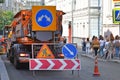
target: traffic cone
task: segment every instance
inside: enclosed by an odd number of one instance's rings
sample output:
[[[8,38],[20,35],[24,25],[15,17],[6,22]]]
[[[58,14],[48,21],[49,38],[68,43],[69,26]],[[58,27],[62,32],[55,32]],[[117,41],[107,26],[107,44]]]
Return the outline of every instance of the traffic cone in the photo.
[[[100,76],[100,73],[98,67],[98,61],[96,57],[95,61],[94,72],[93,76]]]

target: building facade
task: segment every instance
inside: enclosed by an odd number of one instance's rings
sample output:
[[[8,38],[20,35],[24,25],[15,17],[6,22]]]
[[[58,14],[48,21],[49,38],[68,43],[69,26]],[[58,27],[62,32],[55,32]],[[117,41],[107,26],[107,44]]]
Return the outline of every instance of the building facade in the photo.
[[[8,10],[13,12],[15,14],[21,10],[24,9],[31,9],[33,5],[43,5],[44,4],[44,0],[5,0],[4,3],[0,3],[0,9],[4,10]]]
[[[67,13],[66,14],[64,17],[63,25],[65,26],[64,32],[66,33],[62,34],[65,36],[68,36],[67,32],[66,34],[67,29],[68,29],[67,27],[69,23],[69,22],[73,20],[73,27],[74,28],[73,33],[73,37],[80,37],[78,38],[87,37],[92,37],[94,35],[96,36],[101,35],[105,36],[105,33],[108,31],[112,32],[114,36],[116,35],[120,35],[120,28],[119,24],[114,24],[113,21],[113,16],[112,12],[114,8],[120,8],[120,0],[46,0],[45,3],[47,5],[55,5],[58,10],[62,10]],[[73,19],[72,18],[72,13],[73,15]]]
[[[44,0],[23,0],[24,2],[23,1],[23,5],[22,9],[31,9],[33,5],[34,6],[44,5]]]
[[[49,5],[56,6],[57,11],[58,10],[61,10],[65,12],[66,13],[63,17],[63,36],[68,36],[68,31],[69,25],[71,22],[72,30],[72,37],[74,42],[79,42],[80,40],[80,39],[89,37],[90,38],[95,35],[95,36],[104,35],[105,32],[109,30],[109,31],[113,33],[114,36],[120,34],[120,28],[118,24],[114,24],[113,21],[113,16],[112,12],[113,8],[118,7],[120,7],[120,0],[87,0],[5,0],[5,3],[0,3],[0,8],[6,10],[10,10],[16,13],[20,10],[23,9],[32,9],[30,8],[34,5]]]
[[[20,10],[21,10],[23,5],[21,1],[22,0],[5,0],[4,3],[0,3],[0,9],[8,11],[8,10],[13,12],[15,14]]]
[[[108,31],[112,32],[112,33],[114,36],[119,35],[120,35],[120,28],[119,24],[114,24],[113,21],[113,9],[116,8],[120,8],[120,0],[103,0],[103,12],[102,10],[103,14],[103,34],[106,35],[104,33]]]
[[[10,10],[11,11],[13,7],[12,6],[14,0],[4,0],[4,2],[2,3],[0,3],[0,9],[5,10]]]
[[[63,28],[64,26],[63,32],[63,36],[68,36],[68,33],[65,32],[68,32],[68,27],[69,23],[74,23],[70,25],[72,25],[72,33],[73,31],[72,35],[73,41],[74,42],[80,43],[80,40],[83,38],[88,38],[86,37],[92,38],[93,35],[98,36],[101,34],[102,34],[102,16],[101,12],[102,8],[102,0],[46,0],[45,3],[45,5],[55,5],[57,10],[62,10],[66,13],[63,17]]]

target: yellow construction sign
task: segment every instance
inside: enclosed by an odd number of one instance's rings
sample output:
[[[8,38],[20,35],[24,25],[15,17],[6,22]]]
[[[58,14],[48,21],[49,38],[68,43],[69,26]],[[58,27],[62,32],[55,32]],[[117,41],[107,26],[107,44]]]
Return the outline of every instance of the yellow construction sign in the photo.
[[[37,55],[37,58],[55,58],[52,52],[47,45],[48,44],[43,44],[43,45]]]

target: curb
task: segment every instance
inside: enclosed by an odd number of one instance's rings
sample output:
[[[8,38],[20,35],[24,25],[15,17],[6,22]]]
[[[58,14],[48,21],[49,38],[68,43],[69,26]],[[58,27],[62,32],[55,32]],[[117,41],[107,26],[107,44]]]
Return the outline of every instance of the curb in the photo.
[[[98,58],[99,61],[106,61],[111,62],[120,63],[120,60],[108,60],[100,59]],[[94,59],[94,57],[90,55],[82,54],[81,55],[81,56],[86,57],[93,59]]]
[[[4,63],[2,59],[1,60],[1,55],[0,57],[0,80],[9,80],[9,77]]]

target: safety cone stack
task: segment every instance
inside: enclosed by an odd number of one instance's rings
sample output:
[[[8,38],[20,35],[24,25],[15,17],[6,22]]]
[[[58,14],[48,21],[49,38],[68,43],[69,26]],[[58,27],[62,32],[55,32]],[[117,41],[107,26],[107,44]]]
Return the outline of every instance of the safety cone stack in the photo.
[[[100,76],[100,73],[98,67],[98,61],[96,57],[95,60],[94,72],[93,76]]]

